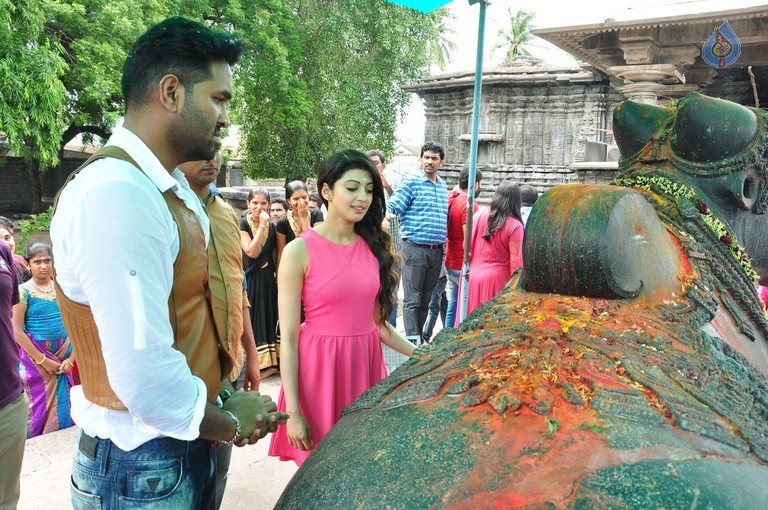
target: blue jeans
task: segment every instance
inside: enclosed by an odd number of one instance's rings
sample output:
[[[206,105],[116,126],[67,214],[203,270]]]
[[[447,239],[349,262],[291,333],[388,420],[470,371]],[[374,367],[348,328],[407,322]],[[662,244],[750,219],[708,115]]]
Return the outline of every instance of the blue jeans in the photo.
[[[446,287],[446,293],[448,304],[446,314],[446,323],[443,327],[454,328],[455,324],[459,288],[459,283],[461,272],[460,270],[454,270],[446,267],[445,272],[447,278]]]
[[[123,451],[107,439],[93,438],[81,432],[75,448],[71,481],[71,493],[72,505],[75,510],[92,509],[136,509],[141,508],[164,509],[200,509],[209,510],[214,508],[216,457],[212,442],[205,440],[183,441],[165,437],[154,439],[129,452]]]

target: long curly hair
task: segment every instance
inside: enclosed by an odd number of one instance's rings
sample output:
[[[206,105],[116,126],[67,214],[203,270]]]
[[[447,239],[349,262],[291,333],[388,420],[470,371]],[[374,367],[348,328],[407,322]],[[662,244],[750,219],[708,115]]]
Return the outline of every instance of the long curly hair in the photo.
[[[352,149],[346,149],[335,153],[326,159],[321,166],[317,181],[317,189],[322,190],[325,183],[332,189],[335,183],[349,170],[358,169],[367,171],[370,175],[374,185],[372,203],[368,210],[362,219],[354,225],[354,231],[364,239],[379,263],[380,289],[377,298],[380,320],[383,324],[391,314],[394,304],[391,297],[398,284],[398,278],[393,269],[396,262],[396,257],[392,251],[391,236],[381,227],[385,214],[385,197],[383,185],[379,173],[369,158],[362,152]],[[327,208],[328,203],[321,193],[321,199]]]
[[[505,224],[507,217],[512,216],[522,223],[521,210],[521,194],[519,186],[511,181],[506,180],[500,183],[493,196],[490,207],[490,218],[487,231],[483,236],[484,239],[490,240],[497,230]]]

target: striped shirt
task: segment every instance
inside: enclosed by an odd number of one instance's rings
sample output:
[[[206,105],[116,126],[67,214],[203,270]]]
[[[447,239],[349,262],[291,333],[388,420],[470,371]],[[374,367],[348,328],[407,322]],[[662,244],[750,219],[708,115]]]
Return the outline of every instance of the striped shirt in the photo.
[[[389,232],[392,241],[391,248],[394,253],[399,253],[401,241],[400,232],[400,219],[397,217],[392,217],[389,221]],[[387,167],[384,172],[388,182],[393,189],[393,193],[400,188],[401,184],[407,180],[404,176],[407,176],[404,172]],[[388,206],[390,196],[385,193],[385,201]]]
[[[396,216],[400,217],[400,234],[402,238],[417,244],[438,245],[446,243],[447,233],[447,185],[438,175],[434,184],[423,172],[421,174],[403,183],[400,188],[393,193],[387,206],[387,212]]]

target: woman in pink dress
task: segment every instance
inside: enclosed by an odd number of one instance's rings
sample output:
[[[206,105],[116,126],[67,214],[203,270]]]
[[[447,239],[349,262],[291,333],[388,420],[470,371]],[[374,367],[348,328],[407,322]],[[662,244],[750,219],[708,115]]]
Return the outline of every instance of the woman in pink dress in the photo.
[[[768,309],[768,287],[764,286],[760,286],[759,289],[759,295],[763,303],[764,308]]]
[[[468,313],[497,295],[507,283],[515,271],[523,265],[522,252],[522,245],[524,230],[521,217],[521,196],[518,185],[504,180],[495,191],[490,207],[477,215],[472,231],[472,250],[470,262],[468,301]]]
[[[340,417],[341,411],[361,394],[387,375],[381,347],[381,343],[409,357],[415,348],[387,322],[393,306],[391,295],[398,281],[393,269],[395,258],[390,249],[391,238],[381,226],[384,218],[384,191],[378,171],[363,153],[349,149],[333,155],[322,164],[317,182],[321,198],[328,210],[326,220],[286,245],[278,271],[278,305],[281,328],[281,373],[283,385],[277,407],[290,414],[287,424],[272,435],[269,454],[301,465],[314,447],[328,432]],[[300,323],[302,301],[306,319]]]

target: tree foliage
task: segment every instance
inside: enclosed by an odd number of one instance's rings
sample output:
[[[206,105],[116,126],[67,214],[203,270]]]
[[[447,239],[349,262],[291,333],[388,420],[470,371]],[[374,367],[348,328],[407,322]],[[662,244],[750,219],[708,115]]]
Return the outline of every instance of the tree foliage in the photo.
[[[312,2],[294,0],[284,2],[292,15],[281,26],[292,35],[280,41],[285,50],[279,66],[286,74],[286,89],[278,96],[264,92],[264,85],[257,80],[271,81],[274,70],[261,68],[264,72],[243,73],[243,110],[239,120],[242,127],[242,155],[245,172],[255,177],[304,177],[315,173],[319,162],[332,152],[346,147],[391,149],[395,141],[395,126],[410,97],[401,90],[402,85],[414,82],[427,71],[429,63],[429,46],[439,36],[438,24],[445,11],[427,15],[380,0],[319,0]],[[284,111],[284,106],[290,106],[291,112]]]
[[[0,132],[6,137],[9,147],[19,154],[39,160],[44,165],[51,165],[57,161],[58,143],[54,141],[61,134],[63,125],[61,114],[66,103],[66,90],[61,80],[67,67],[61,53],[61,47],[57,41],[50,39],[44,29],[45,13],[41,5],[33,1],[16,2],[9,0],[0,0]]]
[[[65,124],[65,131],[61,136],[60,144],[67,144],[76,134],[85,133],[107,136],[121,114],[123,109],[119,78],[123,63],[133,42],[149,26],[170,14],[169,3],[148,0],[130,1],[95,0],[79,0],[75,2],[45,2],[48,13],[46,29],[52,38],[58,41],[63,50],[63,57],[69,66],[61,82],[66,87],[68,100],[62,119]]]
[[[454,30],[447,23],[448,17],[443,17],[439,22],[437,30],[438,35],[431,40],[429,48],[429,59],[439,70],[444,71],[451,60],[453,51],[456,49],[456,45],[451,38],[454,34]]]
[[[318,162],[331,152],[346,147],[390,149],[393,145],[395,124],[409,98],[400,87],[419,78],[428,69],[429,47],[439,36],[438,24],[445,12],[426,15],[380,0],[173,0],[169,1],[149,0],[0,0],[0,132],[6,135],[10,148],[44,167],[56,164],[62,147],[77,134],[107,136],[123,112],[120,84],[121,67],[133,42],[146,28],[170,15],[183,15],[242,35],[246,50],[235,72],[236,100],[231,117],[240,127],[241,145],[239,155],[247,173],[255,177],[306,176],[314,173]]]
[[[107,136],[123,112],[120,84],[122,65],[133,42],[148,26],[177,13],[241,35],[247,48],[235,72],[236,98],[232,118],[240,127],[241,147],[238,155],[247,173],[255,177],[302,177],[314,174],[318,162],[335,150],[347,147],[391,149],[395,140],[394,129],[409,97],[400,88],[427,73],[431,48],[439,41],[439,24],[446,11],[426,15],[380,0],[189,0],[185,1],[137,0],[0,0],[0,136],[5,135],[10,148],[43,168],[57,163],[62,147],[78,134]]]
[[[11,149],[37,163],[41,169],[56,164],[63,145],[80,133],[107,136],[122,112],[122,103],[119,80],[122,64],[132,43],[150,25],[166,17],[173,8],[173,3],[150,0],[84,0],[72,1],[26,0],[15,2],[0,0],[0,22],[6,30],[0,31],[0,130],[6,134]]]

